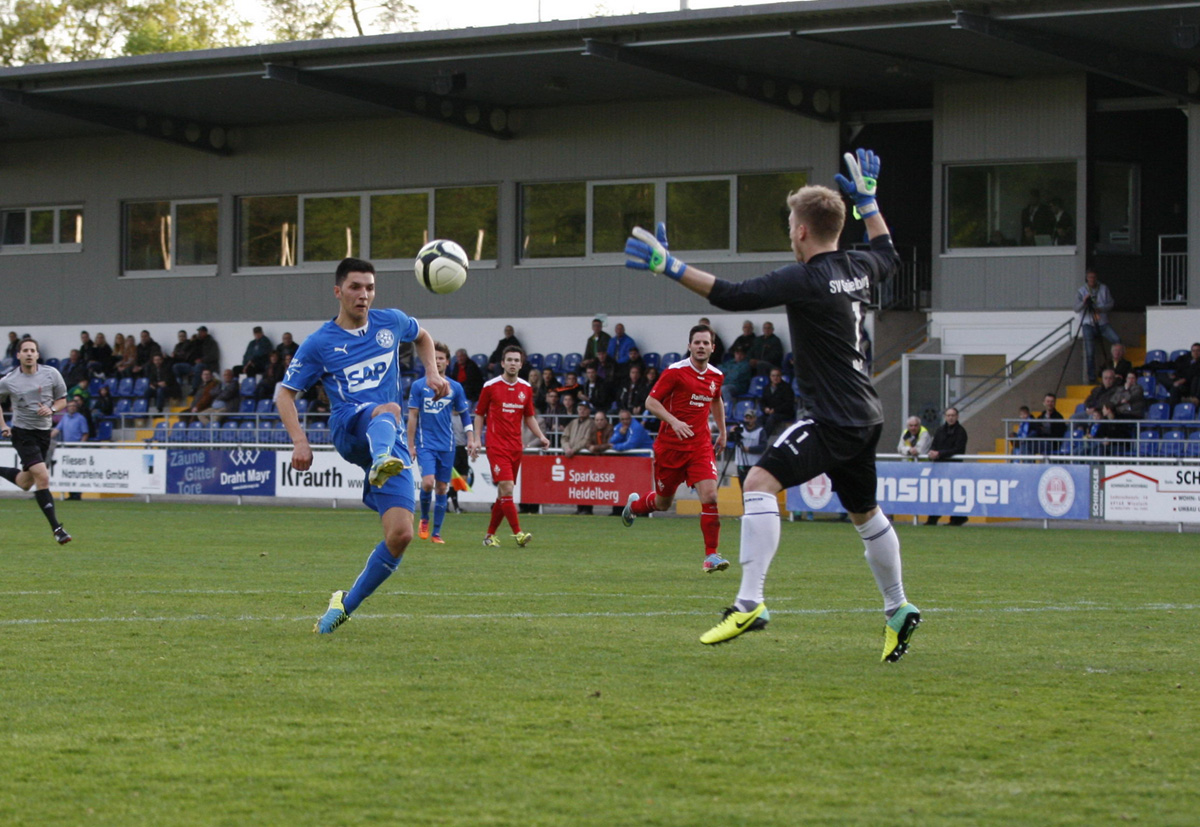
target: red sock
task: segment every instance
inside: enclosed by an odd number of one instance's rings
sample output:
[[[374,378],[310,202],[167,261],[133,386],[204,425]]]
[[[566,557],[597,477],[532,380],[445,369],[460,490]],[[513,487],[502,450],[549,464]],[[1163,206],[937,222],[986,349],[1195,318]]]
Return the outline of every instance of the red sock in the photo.
[[[631,508],[631,512],[638,516],[646,516],[655,510],[656,496],[656,492],[652,490],[649,494],[644,495],[632,504]]]
[[[717,504],[703,504],[700,520],[701,529],[704,540],[706,556],[716,553],[719,544],[720,522]]]
[[[512,497],[501,497],[498,501],[502,514],[507,520],[514,534],[520,533],[519,517],[517,509]]]
[[[499,498],[493,503],[489,525],[487,532],[488,535],[493,535],[498,527],[504,516],[502,508],[501,499]]]

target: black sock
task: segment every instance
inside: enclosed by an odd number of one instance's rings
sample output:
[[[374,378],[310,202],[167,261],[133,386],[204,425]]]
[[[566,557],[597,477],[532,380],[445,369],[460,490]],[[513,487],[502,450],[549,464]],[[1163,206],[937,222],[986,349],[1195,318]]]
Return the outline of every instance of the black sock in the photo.
[[[15,485],[17,476],[20,472],[19,468],[11,467],[0,467],[0,477],[4,478]]]
[[[52,494],[49,489],[40,489],[35,492],[35,498],[39,506],[53,529],[59,529],[61,525],[56,518],[55,507]]]

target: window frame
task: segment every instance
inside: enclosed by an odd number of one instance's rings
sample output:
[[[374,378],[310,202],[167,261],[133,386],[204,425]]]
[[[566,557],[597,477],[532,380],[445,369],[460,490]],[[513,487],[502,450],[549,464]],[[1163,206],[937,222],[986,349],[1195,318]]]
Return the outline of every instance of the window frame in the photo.
[[[77,243],[73,242],[65,243],[61,241],[61,214],[65,211],[79,211],[82,217],[86,212],[84,202],[75,203],[27,206],[0,207],[0,214],[24,212],[24,242],[19,245],[9,245],[0,243],[0,255],[34,255],[83,252],[83,242]],[[32,219],[31,213],[53,211],[53,241],[47,244],[33,244],[30,240]]]
[[[182,278],[213,277],[218,275],[221,252],[220,242],[221,230],[221,198],[216,196],[173,199],[158,198],[134,199],[120,201],[121,264],[120,279]],[[128,247],[127,224],[127,206],[134,204],[161,203],[169,203],[172,229],[169,253],[173,265],[166,269],[136,270],[125,269]],[[194,204],[211,204],[217,207],[217,261],[212,264],[179,266],[174,263],[177,255],[178,227],[177,206]]]

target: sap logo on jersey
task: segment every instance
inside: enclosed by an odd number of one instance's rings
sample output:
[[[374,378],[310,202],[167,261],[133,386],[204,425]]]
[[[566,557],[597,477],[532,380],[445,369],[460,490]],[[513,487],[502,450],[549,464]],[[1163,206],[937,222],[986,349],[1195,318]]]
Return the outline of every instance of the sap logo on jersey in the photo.
[[[443,397],[439,399],[429,398],[424,398],[422,409],[424,413],[431,414],[438,414],[448,406],[451,402],[450,397]]]
[[[350,391],[354,392],[377,387],[391,366],[394,358],[395,351],[390,351],[381,355],[347,367],[343,371]]]

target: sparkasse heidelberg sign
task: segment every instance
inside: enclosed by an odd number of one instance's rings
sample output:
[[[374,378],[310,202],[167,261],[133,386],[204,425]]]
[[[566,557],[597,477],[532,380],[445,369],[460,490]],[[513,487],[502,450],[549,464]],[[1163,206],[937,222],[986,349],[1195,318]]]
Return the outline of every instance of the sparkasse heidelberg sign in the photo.
[[[529,503],[622,506],[630,493],[645,493],[652,485],[652,472],[651,459],[645,456],[579,455],[569,458],[558,456],[525,455],[522,465],[522,500]]]

